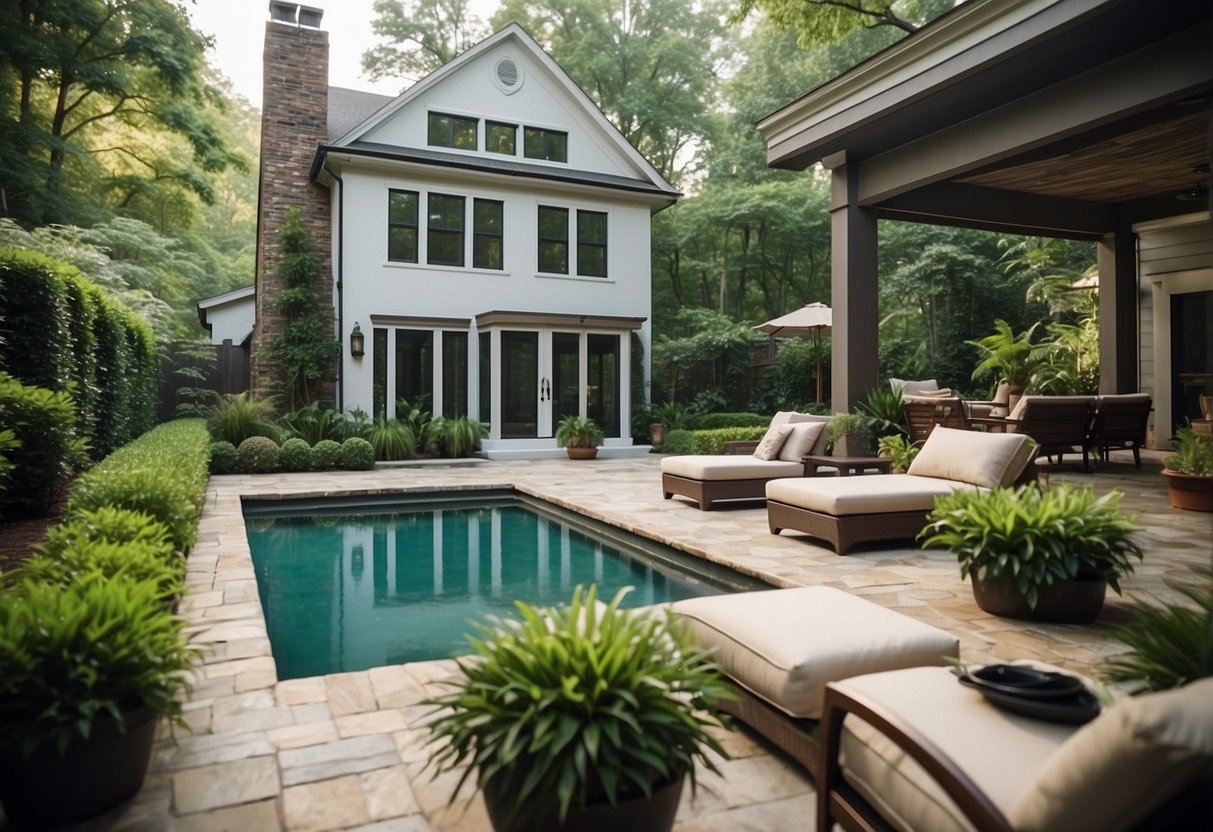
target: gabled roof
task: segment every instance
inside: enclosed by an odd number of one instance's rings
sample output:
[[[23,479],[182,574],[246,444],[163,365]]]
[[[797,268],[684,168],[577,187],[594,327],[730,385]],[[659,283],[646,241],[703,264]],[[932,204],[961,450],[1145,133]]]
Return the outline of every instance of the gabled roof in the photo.
[[[563,89],[570,99],[576,102],[599,129],[601,136],[640,170],[656,191],[675,197],[680,194],[628,141],[603,114],[598,107],[588,96],[526,31],[515,22],[483,40],[419,81],[393,100],[369,113],[362,120],[318,152],[318,157],[331,150],[346,148],[358,143],[363,137],[434,86],[479,56],[510,40],[533,57]],[[347,97],[342,104],[349,107],[347,113],[352,113],[359,105],[369,107],[373,102],[368,99],[357,102]],[[330,115],[330,138],[335,119]],[[314,163],[313,173],[319,166]]]
[[[255,285],[246,286],[222,294],[201,300],[196,303],[196,307],[201,325],[209,330],[211,326],[207,319],[207,311],[214,308],[253,299],[255,294]]]
[[[395,100],[392,96],[383,95],[344,88],[329,86],[328,91],[328,142],[333,143],[348,133],[379,110]]]

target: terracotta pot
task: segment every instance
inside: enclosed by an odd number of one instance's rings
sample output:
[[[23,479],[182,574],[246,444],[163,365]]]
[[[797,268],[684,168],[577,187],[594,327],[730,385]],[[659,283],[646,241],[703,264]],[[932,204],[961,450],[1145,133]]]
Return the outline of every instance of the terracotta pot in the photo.
[[[1213,476],[1198,475],[1163,469],[1162,474],[1167,480],[1171,505],[1179,509],[1194,511],[1213,512]]]
[[[650,441],[652,445],[657,446],[661,445],[664,441],[665,433],[665,428],[664,424],[658,423],[654,423],[650,425]]]
[[[597,803],[582,807],[571,806],[564,824],[560,824],[556,813],[540,816],[524,811],[515,821],[514,827],[503,826],[514,802],[511,795],[499,795],[490,783],[484,790],[486,806],[493,828],[497,832],[563,832],[669,832],[673,827],[685,778],[654,789],[652,798],[641,796],[612,805],[608,802]]]
[[[1011,582],[972,580],[975,602],[982,610],[994,615],[1032,621],[1056,623],[1087,623],[1095,620],[1101,611],[1108,583],[1102,579],[1077,579],[1060,581],[1039,590],[1035,608],[1029,607],[1026,599]]]
[[[570,446],[566,448],[569,459],[580,460],[594,459],[598,451],[598,447],[576,447]]]
[[[149,763],[155,735],[157,715],[147,708],[125,713],[125,733],[121,733],[117,723],[110,719],[98,719],[88,740],[77,739],[61,755],[53,743],[42,743],[28,760],[22,760],[18,749],[6,749],[0,756],[0,801],[9,822],[17,829],[41,829],[57,827],[98,815],[130,799],[141,789]]]

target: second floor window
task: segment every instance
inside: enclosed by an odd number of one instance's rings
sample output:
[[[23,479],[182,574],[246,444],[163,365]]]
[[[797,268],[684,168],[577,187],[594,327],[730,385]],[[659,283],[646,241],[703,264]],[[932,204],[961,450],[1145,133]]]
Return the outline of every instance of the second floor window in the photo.
[[[434,265],[464,266],[465,197],[431,193],[428,198],[427,263]]]
[[[568,274],[569,245],[568,209],[544,206],[538,206],[538,270],[543,273]]]
[[[429,145],[475,151],[477,146],[478,119],[460,116],[431,113],[428,119],[427,141]]]
[[[562,162],[567,162],[568,148],[568,133],[527,126],[524,130],[524,156],[528,158]]]
[[[486,126],[485,149],[489,152],[508,155],[516,155],[516,146],[517,126],[513,124],[487,121]]]
[[[391,190],[389,194],[389,226],[388,259],[394,261],[418,263],[418,193],[413,191]]]
[[[473,243],[472,264],[474,268],[503,269],[503,202],[478,198],[473,200]]]
[[[577,274],[582,276],[607,277],[607,213],[578,210],[577,215]]]

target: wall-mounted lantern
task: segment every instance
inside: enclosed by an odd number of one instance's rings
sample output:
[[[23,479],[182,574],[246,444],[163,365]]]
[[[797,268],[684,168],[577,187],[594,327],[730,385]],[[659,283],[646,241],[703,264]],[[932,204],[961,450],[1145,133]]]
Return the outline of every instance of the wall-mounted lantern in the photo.
[[[358,323],[356,322],[353,329],[350,334],[350,352],[351,356],[358,358],[362,357],[365,352],[365,339]]]

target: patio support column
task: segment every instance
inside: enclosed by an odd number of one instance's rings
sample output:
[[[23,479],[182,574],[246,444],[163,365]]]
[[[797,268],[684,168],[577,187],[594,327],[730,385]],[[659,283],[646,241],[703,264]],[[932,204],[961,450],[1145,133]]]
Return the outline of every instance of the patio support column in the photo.
[[[1120,229],[1100,239],[1098,249],[1099,291],[1098,302],[1100,365],[1100,392],[1104,394],[1130,393],[1138,391],[1138,289],[1136,237],[1129,229]]]
[[[858,202],[859,172],[857,162],[846,160],[844,154],[822,160],[824,165],[831,170],[831,259],[832,353],[831,406],[834,411],[848,411],[864,398],[867,391],[876,387],[878,376],[877,219],[874,209],[862,207]]]

